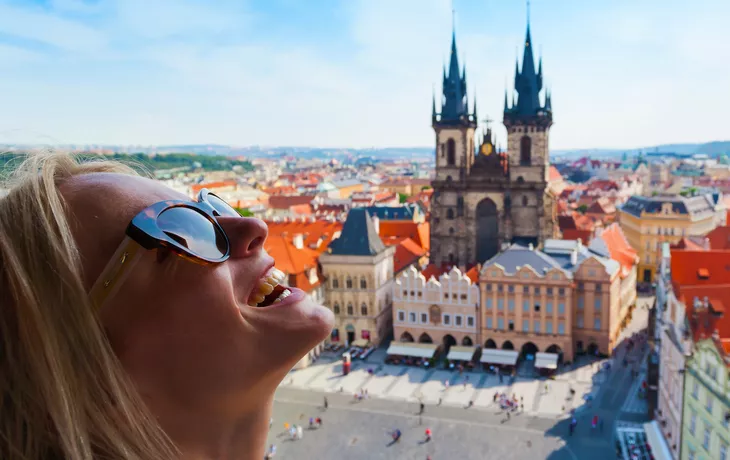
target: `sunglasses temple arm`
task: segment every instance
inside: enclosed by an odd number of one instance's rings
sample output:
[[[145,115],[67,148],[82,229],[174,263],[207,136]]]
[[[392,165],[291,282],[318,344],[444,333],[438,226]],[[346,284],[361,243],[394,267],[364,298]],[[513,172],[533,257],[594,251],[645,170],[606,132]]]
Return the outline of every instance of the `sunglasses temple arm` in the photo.
[[[133,267],[139,260],[144,252],[143,248],[127,235],[94,284],[89,292],[89,297],[95,309],[99,312],[103,305],[119,290],[127,276],[131,273]]]

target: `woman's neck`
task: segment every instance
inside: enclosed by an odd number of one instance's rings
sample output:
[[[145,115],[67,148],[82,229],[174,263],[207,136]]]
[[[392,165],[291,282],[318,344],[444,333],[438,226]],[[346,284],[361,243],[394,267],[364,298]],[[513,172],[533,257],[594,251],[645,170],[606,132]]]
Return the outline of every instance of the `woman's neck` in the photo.
[[[255,407],[233,418],[222,417],[218,415],[207,415],[199,410],[185,412],[179,409],[167,412],[168,417],[157,417],[160,423],[165,431],[182,452],[181,460],[238,460],[261,459],[264,455],[266,439],[268,434],[270,417],[273,400],[273,395],[268,398],[261,398]]]

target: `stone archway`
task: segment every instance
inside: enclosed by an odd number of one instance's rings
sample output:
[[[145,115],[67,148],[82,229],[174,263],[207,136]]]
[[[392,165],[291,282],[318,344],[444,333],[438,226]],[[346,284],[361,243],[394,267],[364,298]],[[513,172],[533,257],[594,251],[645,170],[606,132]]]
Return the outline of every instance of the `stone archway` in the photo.
[[[492,339],[487,339],[485,343],[484,348],[491,349],[496,349],[497,347],[496,342]]]
[[[486,198],[479,202],[476,208],[476,236],[477,262],[482,263],[497,254],[499,243],[499,232],[498,211],[497,206],[493,200]]]
[[[547,353],[553,353],[558,355],[558,361],[560,364],[563,360],[563,351],[560,346],[556,344],[552,344],[544,351]]]
[[[426,333],[423,333],[419,338],[418,342],[421,343],[433,343],[433,341],[431,337]]]
[[[455,338],[451,335],[450,334],[446,334],[442,339],[445,350],[447,350],[452,346],[457,344],[457,342]]]
[[[414,342],[414,339],[412,335],[408,332],[403,332],[399,340],[401,342]]]
[[[504,350],[513,350],[515,349],[514,344],[510,341],[508,340],[503,343],[502,348]]]
[[[462,346],[473,346],[473,342],[471,338],[469,336],[465,336],[462,340]]]
[[[526,342],[521,348],[521,354],[524,358],[525,357],[529,355],[533,355],[534,356],[539,350],[537,346],[532,342]]]
[[[588,346],[586,350],[587,354],[591,356],[596,356],[599,352],[600,354],[600,349],[598,345],[594,342],[591,342]]]

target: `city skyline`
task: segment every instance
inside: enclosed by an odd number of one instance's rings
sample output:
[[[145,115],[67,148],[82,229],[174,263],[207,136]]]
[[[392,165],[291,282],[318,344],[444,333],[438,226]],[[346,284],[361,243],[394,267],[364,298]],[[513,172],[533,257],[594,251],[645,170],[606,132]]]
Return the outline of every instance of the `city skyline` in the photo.
[[[447,63],[452,29],[451,1],[443,0],[429,2],[401,1],[308,2],[306,6],[292,0],[205,3],[192,1],[154,3],[66,0],[22,2],[0,0],[0,104],[7,109],[0,113],[0,143],[308,145],[326,147],[432,146],[430,96],[440,93],[441,68]],[[564,1],[532,0],[531,33],[537,56],[543,55],[546,88],[552,90],[555,121],[550,144],[551,149],[635,147],[645,145],[730,139],[722,108],[730,103],[730,92],[719,90],[730,69],[730,52],[723,39],[723,19],[730,11],[730,5],[710,0],[689,6],[680,1],[621,2],[591,6]],[[505,89],[513,88],[514,66],[525,35],[526,9],[524,2],[454,0],[459,61],[467,65],[469,101],[477,97],[480,119],[493,119],[500,145],[507,139],[501,121]]]

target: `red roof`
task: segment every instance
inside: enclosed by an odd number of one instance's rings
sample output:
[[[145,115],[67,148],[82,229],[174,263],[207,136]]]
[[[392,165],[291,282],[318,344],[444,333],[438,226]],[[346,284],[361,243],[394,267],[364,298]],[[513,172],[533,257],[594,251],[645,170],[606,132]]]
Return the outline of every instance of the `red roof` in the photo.
[[[315,250],[320,253],[324,252],[336,234],[341,232],[343,225],[341,222],[333,222],[322,220],[313,221],[315,222],[298,220],[289,222],[266,222],[269,229],[269,236],[284,236],[291,240],[295,234],[302,234],[305,247]]]
[[[275,209],[288,209],[292,207],[298,205],[305,204],[309,205],[314,198],[313,196],[305,195],[294,195],[290,196],[269,196],[269,207]]]
[[[678,242],[670,245],[670,249],[686,250],[697,251],[702,251],[706,250],[705,247],[692,239],[688,237],[682,237]]]
[[[418,260],[426,254],[426,251],[418,244],[409,238],[405,238],[397,244],[394,256],[394,272],[398,273],[407,267],[418,262]]]
[[[197,184],[191,186],[191,190],[193,194],[197,194],[201,190],[204,188],[214,191],[217,188],[233,187],[237,187],[238,183],[234,180],[227,180],[223,181],[210,182]]]
[[[563,180],[563,178],[559,171],[558,171],[556,167],[551,165],[549,168],[549,181],[551,182]]]
[[[425,250],[428,251],[430,247],[430,225],[426,222],[418,223],[408,220],[379,220],[379,235],[385,243],[387,239],[394,238],[409,238]]]
[[[709,251],[677,250],[672,249],[671,252],[671,271],[672,281],[675,287],[682,286],[730,284],[730,250],[713,250]],[[708,277],[699,277],[700,269],[706,270],[710,273]]]
[[[305,246],[300,248],[296,247],[293,242],[293,236],[270,235],[264,243],[264,247],[267,252],[275,261],[275,266],[289,276],[289,284],[308,292],[310,292],[321,283],[321,273],[317,273],[318,277],[318,281],[314,283],[310,281],[308,272],[312,269],[318,270],[317,263],[319,252]]]
[[[730,249],[730,226],[726,226],[722,227],[718,227],[713,230],[706,235],[706,238],[709,239],[710,248],[715,249]]]
[[[438,280],[441,275],[450,271],[453,267],[453,265],[447,264],[445,263],[440,265],[432,264],[427,265],[421,272],[427,281],[432,277],[437,280]],[[466,275],[473,283],[477,283],[479,276],[478,270],[478,266],[475,265],[467,270]]]
[[[678,298],[687,307],[687,314],[692,332],[692,338],[695,341],[710,338],[716,330],[720,339],[730,339],[730,316],[726,315],[726,305],[730,305],[730,285],[725,284],[710,286],[681,286],[674,290]],[[703,304],[695,308],[695,298]],[[708,308],[704,308],[704,300],[707,300]]]
[[[632,269],[637,262],[637,251],[631,247],[622,230],[618,223],[614,223],[605,228],[602,232],[600,236],[608,248],[611,259],[615,260],[621,265],[625,272]]]

